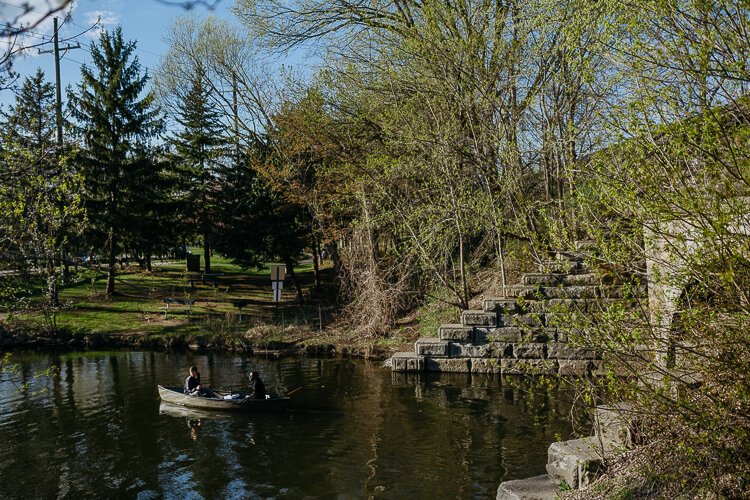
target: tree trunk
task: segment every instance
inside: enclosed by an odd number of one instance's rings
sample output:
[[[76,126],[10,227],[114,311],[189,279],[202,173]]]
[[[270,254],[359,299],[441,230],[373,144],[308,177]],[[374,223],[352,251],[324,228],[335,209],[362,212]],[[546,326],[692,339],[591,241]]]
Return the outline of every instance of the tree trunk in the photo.
[[[110,296],[114,295],[115,291],[116,260],[116,238],[113,227],[110,230],[108,249],[108,273],[106,289],[106,294]]]
[[[207,227],[204,230],[203,240],[204,238],[204,259],[205,263],[204,270],[205,273],[211,273],[210,258],[211,253],[210,244],[210,236]]]
[[[320,270],[319,262],[320,254],[320,246],[317,237],[313,236],[313,254],[314,274],[315,288],[319,291],[321,287]]]
[[[294,267],[293,263],[291,259],[285,259],[285,264],[289,275],[296,290],[297,294],[297,300],[299,305],[304,305],[304,300],[302,290],[294,271]]]
[[[152,272],[152,257],[151,252],[147,252],[145,257],[146,261],[146,269],[148,272]]]
[[[55,272],[55,267],[53,258],[49,258],[47,261],[47,290],[49,305],[53,307],[57,307],[59,303],[58,298],[58,293],[56,285]]]

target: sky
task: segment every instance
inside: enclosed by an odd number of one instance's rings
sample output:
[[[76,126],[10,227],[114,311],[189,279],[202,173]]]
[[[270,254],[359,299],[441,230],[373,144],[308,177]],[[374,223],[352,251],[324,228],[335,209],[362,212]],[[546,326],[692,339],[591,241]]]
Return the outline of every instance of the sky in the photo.
[[[60,43],[60,47],[80,43],[82,48],[68,51],[63,55],[61,63],[61,76],[64,100],[66,86],[79,82],[81,65],[87,64],[91,67],[90,45],[98,39],[98,32],[93,30],[80,34],[99,22],[101,27],[110,29],[118,25],[122,26],[124,38],[137,42],[136,52],[142,67],[152,75],[168,48],[165,39],[174,20],[189,11],[180,6],[181,0],[76,0],[72,7],[71,17],[59,30],[60,40],[71,39]],[[53,21],[51,17],[35,27],[23,41],[27,45],[49,42],[42,46],[26,50],[23,56],[15,57],[13,64],[13,69],[23,77],[32,75],[40,67],[50,82],[54,82],[54,58],[52,54],[38,54],[38,49],[52,50]],[[0,0],[0,18],[3,22],[14,21],[16,25],[39,18],[39,13],[59,4],[59,0]],[[203,0],[195,3],[190,12],[201,18],[212,15],[233,20],[230,10],[234,0]],[[8,103],[14,102],[15,96],[11,90],[1,90],[0,102],[6,110]],[[22,19],[15,19],[23,10],[23,4],[29,4],[34,10]],[[61,24],[66,13],[60,11],[57,15]],[[0,39],[0,51],[7,46]],[[206,5],[216,5],[212,10]]]

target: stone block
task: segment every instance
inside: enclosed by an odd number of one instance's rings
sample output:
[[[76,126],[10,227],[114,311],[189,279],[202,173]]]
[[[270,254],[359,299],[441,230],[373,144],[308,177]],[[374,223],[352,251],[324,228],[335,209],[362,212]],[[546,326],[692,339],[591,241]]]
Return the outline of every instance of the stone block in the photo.
[[[594,273],[579,273],[566,275],[565,276],[562,284],[569,285],[596,286],[600,285],[602,281],[602,277]]]
[[[461,324],[442,324],[438,330],[438,339],[445,341],[453,341],[470,342],[474,340],[474,328],[470,326],[465,326]]]
[[[559,286],[557,287],[542,287],[540,289],[542,296],[551,299],[581,299],[579,298],[593,299],[598,297],[598,287],[594,286]]]
[[[523,312],[530,313],[545,313],[548,311],[549,307],[546,300],[525,300],[523,303]]]
[[[507,342],[520,341],[523,336],[523,331],[517,327],[500,327],[498,328],[477,329],[476,338],[477,343],[481,341],[486,342]]]
[[[429,358],[425,358],[425,370],[433,372],[470,373],[471,362],[471,358]]]
[[[525,343],[517,343],[513,344],[513,357],[520,359],[545,359],[546,343]]]
[[[521,297],[527,299],[533,299],[538,298],[537,294],[540,287],[534,286],[512,285],[503,288],[503,295],[506,297]]]
[[[391,359],[391,366],[393,371],[406,372],[419,372],[424,370],[424,358],[412,352],[400,352],[394,354]]]
[[[610,405],[601,405],[596,407],[595,414],[595,434],[601,439],[626,447],[634,444],[634,434],[631,430],[631,424],[635,419],[636,414],[632,405],[627,403],[617,403]]]
[[[557,329],[553,327],[545,327],[543,328],[534,328],[523,331],[522,341],[527,342],[539,342],[544,343],[555,340],[556,338]]]
[[[500,360],[489,358],[472,358],[471,361],[471,373],[485,373],[496,374],[501,373],[501,365]]]
[[[555,359],[587,359],[599,359],[602,357],[595,350],[586,348],[571,346],[570,344],[563,342],[550,342],[547,347],[547,357]]]
[[[542,317],[538,314],[502,314],[497,316],[497,327],[539,327],[543,326]]]
[[[559,371],[559,376],[587,376],[591,370],[591,362],[587,360],[558,359]]]
[[[563,343],[567,342],[571,342],[579,343],[586,339],[588,335],[585,329],[578,328],[574,328],[567,325],[558,325],[557,328],[557,341]]]
[[[555,286],[562,283],[566,274],[537,273],[526,273],[522,275],[522,284],[526,286],[538,285],[549,286]]]
[[[584,264],[576,261],[554,260],[542,262],[539,266],[539,273],[561,273],[565,274],[579,272],[584,268]]]
[[[469,326],[492,327],[497,326],[497,313],[488,313],[483,311],[471,310],[464,310],[461,315],[461,323],[465,326]]]
[[[492,342],[488,344],[487,356],[497,358],[509,358],[513,357],[513,351],[512,344],[507,342]]]
[[[477,345],[469,343],[460,343],[450,342],[450,357],[459,357],[482,358],[490,355],[490,345],[488,344]]]
[[[483,312],[490,312],[506,314],[517,312],[522,312],[516,298],[485,298],[482,303]]]
[[[571,487],[576,489],[588,485],[596,476],[603,463],[603,458],[609,450],[604,449],[598,439],[594,436],[585,438],[553,443],[548,449],[548,463],[546,468],[549,475],[556,479],[564,481]]]
[[[415,354],[423,356],[449,356],[449,342],[440,340],[437,338],[420,338],[415,343]]]
[[[497,491],[496,500],[553,500],[557,499],[560,493],[559,486],[559,482],[547,474],[526,479],[507,481],[500,484]]]
[[[534,359],[500,359],[501,367],[503,375],[551,375],[556,374],[558,370],[558,366],[556,360]]]

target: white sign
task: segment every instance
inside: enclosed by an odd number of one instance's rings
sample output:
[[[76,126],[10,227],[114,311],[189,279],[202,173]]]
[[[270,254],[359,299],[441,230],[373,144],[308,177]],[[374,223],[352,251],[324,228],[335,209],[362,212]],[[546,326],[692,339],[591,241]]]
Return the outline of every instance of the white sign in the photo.
[[[273,301],[279,303],[277,302],[281,302],[281,294],[283,287],[283,281],[273,281],[272,283],[273,297]]]

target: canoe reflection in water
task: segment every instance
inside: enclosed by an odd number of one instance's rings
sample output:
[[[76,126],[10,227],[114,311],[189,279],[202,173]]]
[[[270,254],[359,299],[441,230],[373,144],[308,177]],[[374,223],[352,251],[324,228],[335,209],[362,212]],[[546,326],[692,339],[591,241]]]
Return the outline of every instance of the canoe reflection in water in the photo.
[[[190,430],[190,437],[196,442],[200,437],[201,431],[204,420],[216,420],[229,417],[231,416],[223,412],[214,412],[203,410],[178,406],[163,402],[161,402],[159,408],[160,415],[166,415],[178,418],[185,418],[187,425]]]

